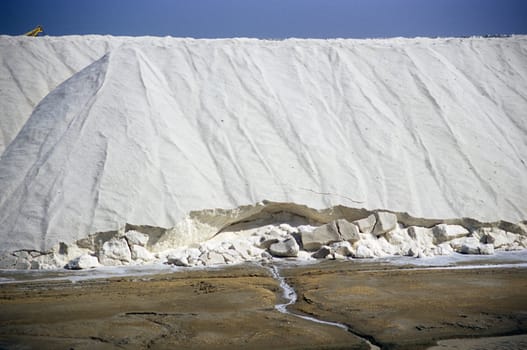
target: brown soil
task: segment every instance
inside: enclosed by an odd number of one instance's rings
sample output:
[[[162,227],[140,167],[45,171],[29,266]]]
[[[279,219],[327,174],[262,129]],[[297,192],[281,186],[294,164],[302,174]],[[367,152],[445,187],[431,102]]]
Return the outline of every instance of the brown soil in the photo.
[[[218,270],[181,272],[147,277],[131,277],[84,281],[73,284],[69,282],[32,282],[0,285],[0,348],[19,348],[20,344],[32,349],[233,349],[237,348],[258,349],[281,348],[286,349],[351,348],[356,349],[367,348],[363,342],[352,334],[332,326],[319,325],[292,316],[281,314],[273,308],[281,291],[277,283],[264,268],[245,266]]]
[[[321,318],[346,324],[355,332],[371,337],[372,342],[386,349],[422,349],[434,344],[440,339],[467,337],[481,337],[527,333],[527,269],[518,268],[445,270],[437,269],[425,270],[389,267],[372,264],[327,263],[314,267],[289,269],[283,272],[297,291],[299,299],[294,309]]]
[[[189,271],[139,277],[125,277],[91,280],[74,283],[67,281],[24,282],[0,285],[0,348],[15,349],[176,349],[180,348],[223,349],[245,348],[250,349],[369,349],[368,345],[355,335],[336,327],[318,324],[276,311],[273,306],[280,301],[281,290],[266,268],[251,265],[203,271]],[[527,334],[527,269],[431,270],[421,271],[377,264],[328,262],[304,267],[286,268],[282,272],[298,291],[299,301],[293,309],[325,320],[346,323],[355,332],[366,336],[384,349],[423,349],[441,339]]]

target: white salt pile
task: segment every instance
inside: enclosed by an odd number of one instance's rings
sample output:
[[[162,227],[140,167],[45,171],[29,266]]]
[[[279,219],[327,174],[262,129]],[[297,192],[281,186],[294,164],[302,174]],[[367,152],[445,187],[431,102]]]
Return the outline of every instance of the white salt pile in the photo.
[[[64,262],[83,266],[169,259],[160,253],[172,249],[195,249],[182,258],[202,264],[230,259],[216,247],[199,250],[204,242],[231,225],[244,220],[266,208],[265,200],[288,203],[282,210],[314,221],[316,227],[340,219],[366,219],[373,211],[352,216],[327,214],[336,206],[376,208],[397,212],[396,228],[385,229],[383,220],[376,219],[376,233],[360,228],[352,238],[345,236],[321,244],[318,255],[381,256],[388,254],[440,254],[451,250],[486,253],[497,247],[489,233],[499,229],[498,238],[508,237],[505,246],[513,250],[524,245],[520,235],[524,234],[527,203],[527,117],[527,36],[502,38],[266,41],[246,39],[202,40],[168,38],[121,38],[92,36],[31,38],[0,36],[0,123],[3,153],[0,160],[0,267],[59,266]],[[277,236],[269,247],[258,248],[251,237],[247,255],[260,258],[263,252],[284,256],[316,246],[304,241],[309,235],[296,225],[296,231]],[[421,221],[415,218],[474,218],[459,222],[466,232],[458,237],[447,236],[462,228],[446,229],[443,239],[436,226],[449,220]],[[128,237],[133,230],[147,235],[148,244]],[[308,216],[295,204],[314,208]],[[263,225],[254,237],[267,237]],[[233,250],[222,242],[222,250]]]

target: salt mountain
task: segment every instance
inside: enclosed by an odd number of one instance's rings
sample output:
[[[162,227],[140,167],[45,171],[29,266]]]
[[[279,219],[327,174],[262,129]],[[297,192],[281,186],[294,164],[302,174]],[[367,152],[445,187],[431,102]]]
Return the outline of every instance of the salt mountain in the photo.
[[[5,150],[0,159],[0,250],[6,252],[24,249],[46,251],[60,242],[73,242],[95,232],[117,230],[127,223],[169,228],[180,225],[191,211],[213,208],[234,208],[267,200],[305,205],[317,209],[339,205],[406,212],[415,217],[440,218],[469,217],[485,221],[505,220],[515,222],[527,219],[527,36],[496,38],[350,40],[296,40],[270,41],[246,39],[202,40],[169,38],[59,37],[26,38],[1,36],[0,41],[0,120]],[[190,242],[204,238],[198,234],[183,241]]]

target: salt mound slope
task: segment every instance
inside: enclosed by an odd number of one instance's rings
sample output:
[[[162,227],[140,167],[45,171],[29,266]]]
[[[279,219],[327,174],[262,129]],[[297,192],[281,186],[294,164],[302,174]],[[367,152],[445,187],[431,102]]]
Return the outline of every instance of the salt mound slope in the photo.
[[[526,168],[527,140],[527,37],[512,38],[264,41],[244,39],[204,40],[161,38],[41,38],[52,43],[68,42],[73,56],[88,51],[93,40],[106,43],[109,52],[50,92],[42,101],[0,159],[0,231],[3,250],[30,249],[47,250],[60,241],[72,242],[90,233],[117,229],[129,223],[173,228],[192,210],[208,208],[231,208],[264,200],[298,203],[320,208],[342,205],[409,212],[412,216],[446,218],[467,216],[484,221],[507,220],[515,222],[526,218],[527,198]],[[1,36],[0,40],[21,40],[30,53],[34,41]],[[2,51],[2,63],[11,54]]]
[[[102,37],[91,36],[79,37],[65,37],[60,39],[48,37],[35,38],[31,37],[20,37],[0,36],[0,89],[1,93],[0,142],[0,155],[15,137],[29,117],[36,106],[43,98],[65,80],[95,61],[121,42],[118,37],[111,40],[101,40]]]

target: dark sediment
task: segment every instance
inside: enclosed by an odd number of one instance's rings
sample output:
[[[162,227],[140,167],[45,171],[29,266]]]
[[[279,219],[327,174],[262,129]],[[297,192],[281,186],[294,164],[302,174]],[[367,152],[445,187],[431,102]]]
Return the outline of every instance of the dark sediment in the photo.
[[[36,281],[0,285],[0,348],[16,348],[21,345],[37,349],[106,349],[187,348],[230,349],[234,348],[319,349],[368,349],[367,344],[353,334],[331,326],[318,324],[280,313],[273,306],[280,301],[280,288],[266,268],[253,265],[242,265],[220,269],[180,272],[138,277],[125,277],[80,281],[76,283],[65,281]],[[346,324],[357,334],[364,336],[385,349],[423,349],[441,339],[527,334],[527,268],[504,268],[445,270],[414,270],[377,263],[330,262],[320,264],[283,269],[282,273],[296,289],[299,297],[295,310],[322,319]]]

